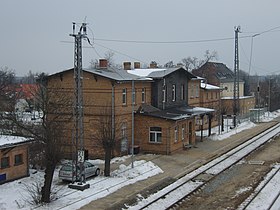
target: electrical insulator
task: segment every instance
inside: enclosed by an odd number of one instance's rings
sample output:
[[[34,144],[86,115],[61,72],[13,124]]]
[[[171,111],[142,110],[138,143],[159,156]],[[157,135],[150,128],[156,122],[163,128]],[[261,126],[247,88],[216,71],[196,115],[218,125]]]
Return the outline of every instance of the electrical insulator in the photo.
[[[87,34],[86,29],[86,24],[83,23],[83,32],[85,36]]]

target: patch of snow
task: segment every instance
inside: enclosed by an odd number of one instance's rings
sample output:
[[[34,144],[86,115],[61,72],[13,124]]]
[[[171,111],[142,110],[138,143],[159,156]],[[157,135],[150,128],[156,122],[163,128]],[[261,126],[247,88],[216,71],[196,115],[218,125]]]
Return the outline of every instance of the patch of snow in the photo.
[[[132,184],[138,181],[143,180],[163,172],[160,168],[153,163],[142,160],[142,161],[134,161],[134,168],[131,168],[131,164],[127,166],[121,164],[118,170],[111,172],[111,177],[98,176],[86,181],[90,184],[90,188],[83,191],[80,191],[68,188],[67,184],[63,184],[58,177],[58,167],[54,173],[53,188],[56,193],[56,199],[49,204],[37,207],[27,202],[30,198],[26,190],[26,187],[31,187],[35,183],[42,184],[43,180],[44,172],[38,171],[38,172],[31,170],[30,173],[30,177],[23,178],[18,180],[0,185],[0,209],[21,209],[25,210],[33,208],[40,209],[78,209],[92,201],[110,194],[127,185]],[[122,162],[123,158],[119,158]]]
[[[250,187],[245,187],[241,188],[238,190],[236,192],[235,196],[232,198],[235,198],[244,193],[251,190],[252,189],[251,185]]]
[[[153,72],[158,71],[163,71],[167,69],[154,68],[150,68],[148,69],[140,69],[128,70],[127,72],[131,74],[133,74],[140,77],[146,77]]]
[[[2,146],[10,144],[22,143],[23,142],[31,140],[29,139],[24,137],[16,136],[0,135],[0,146]]]

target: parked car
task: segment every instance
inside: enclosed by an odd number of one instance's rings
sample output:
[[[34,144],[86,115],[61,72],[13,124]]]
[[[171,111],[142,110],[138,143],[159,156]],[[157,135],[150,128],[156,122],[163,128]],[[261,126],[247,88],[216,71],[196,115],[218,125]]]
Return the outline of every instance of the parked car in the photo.
[[[75,180],[76,182],[79,176],[76,176],[76,172],[74,169],[74,172],[72,167],[73,167],[71,163],[66,163],[68,164],[64,164],[59,171],[59,178],[63,181],[72,181],[72,177],[73,177],[74,182]],[[86,179],[93,176],[98,176],[100,173],[100,168],[97,166],[87,161],[84,162],[85,172],[85,177]],[[78,165],[78,175],[80,171],[79,166]],[[72,173],[74,173],[73,176],[72,175]]]

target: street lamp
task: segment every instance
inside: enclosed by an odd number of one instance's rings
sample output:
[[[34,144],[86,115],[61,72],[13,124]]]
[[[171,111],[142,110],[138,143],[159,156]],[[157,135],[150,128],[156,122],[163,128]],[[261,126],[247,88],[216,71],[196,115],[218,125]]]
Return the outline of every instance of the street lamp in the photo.
[[[250,77],[251,64],[252,60],[253,46],[253,41],[254,37],[258,36],[261,34],[259,33],[252,35],[251,38],[251,50],[250,54],[249,69],[249,75]],[[257,113],[257,118],[259,123],[259,78],[258,76],[258,80],[257,93],[257,109],[258,107]]]
[[[251,64],[252,59],[253,45],[253,38],[260,35],[260,33],[258,33],[251,36],[251,49],[250,54],[249,69],[249,74],[250,76]]]
[[[219,134],[221,134],[221,120],[223,120],[223,118],[221,119],[222,112],[221,111],[221,107],[222,109],[221,104],[221,92],[225,89],[222,87],[221,89],[221,79],[225,79],[227,77],[218,77],[219,81],[219,89],[220,87],[219,94],[219,116],[218,120],[219,126],[218,125],[219,130]],[[223,126],[223,121],[222,124]],[[223,132],[223,129],[222,130]]]

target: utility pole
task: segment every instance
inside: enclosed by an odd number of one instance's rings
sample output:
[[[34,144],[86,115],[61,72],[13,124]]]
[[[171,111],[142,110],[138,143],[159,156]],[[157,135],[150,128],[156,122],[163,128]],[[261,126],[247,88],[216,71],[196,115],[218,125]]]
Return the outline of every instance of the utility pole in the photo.
[[[86,23],[82,23],[82,24],[77,34],[75,31],[76,25],[73,21],[73,32],[70,36],[74,37],[75,41],[74,58],[74,93],[75,99],[73,112],[74,122],[74,132],[72,138],[72,144],[74,151],[72,155],[73,172],[75,173],[77,177],[75,177],[78,181],[78,185],[86,186],[84,188],[80,187],[75,189],[79,189],[83,190],[90,187],[89,185],[85,185],[85,173],[84,164],[85,158],[84,135],[84,130],[83,119],[84,115],[83,108],[83,91],[82,93],[83,86],[83,82],[82,59],[82,39],[87,39]],[[73,174],[72,181],[75,182]],[[74,188],[76,187],[71,187]]]
[[[239,111],[239,61],[238,44],[238,32],[239,34],[241,29],[240,26],[236,26],[238,27],[235,27],[235,50],[234,67],[234,86],[233,103],[233,114],[234,116],[233,121],[234,127],[236,127],[236,118]]]

